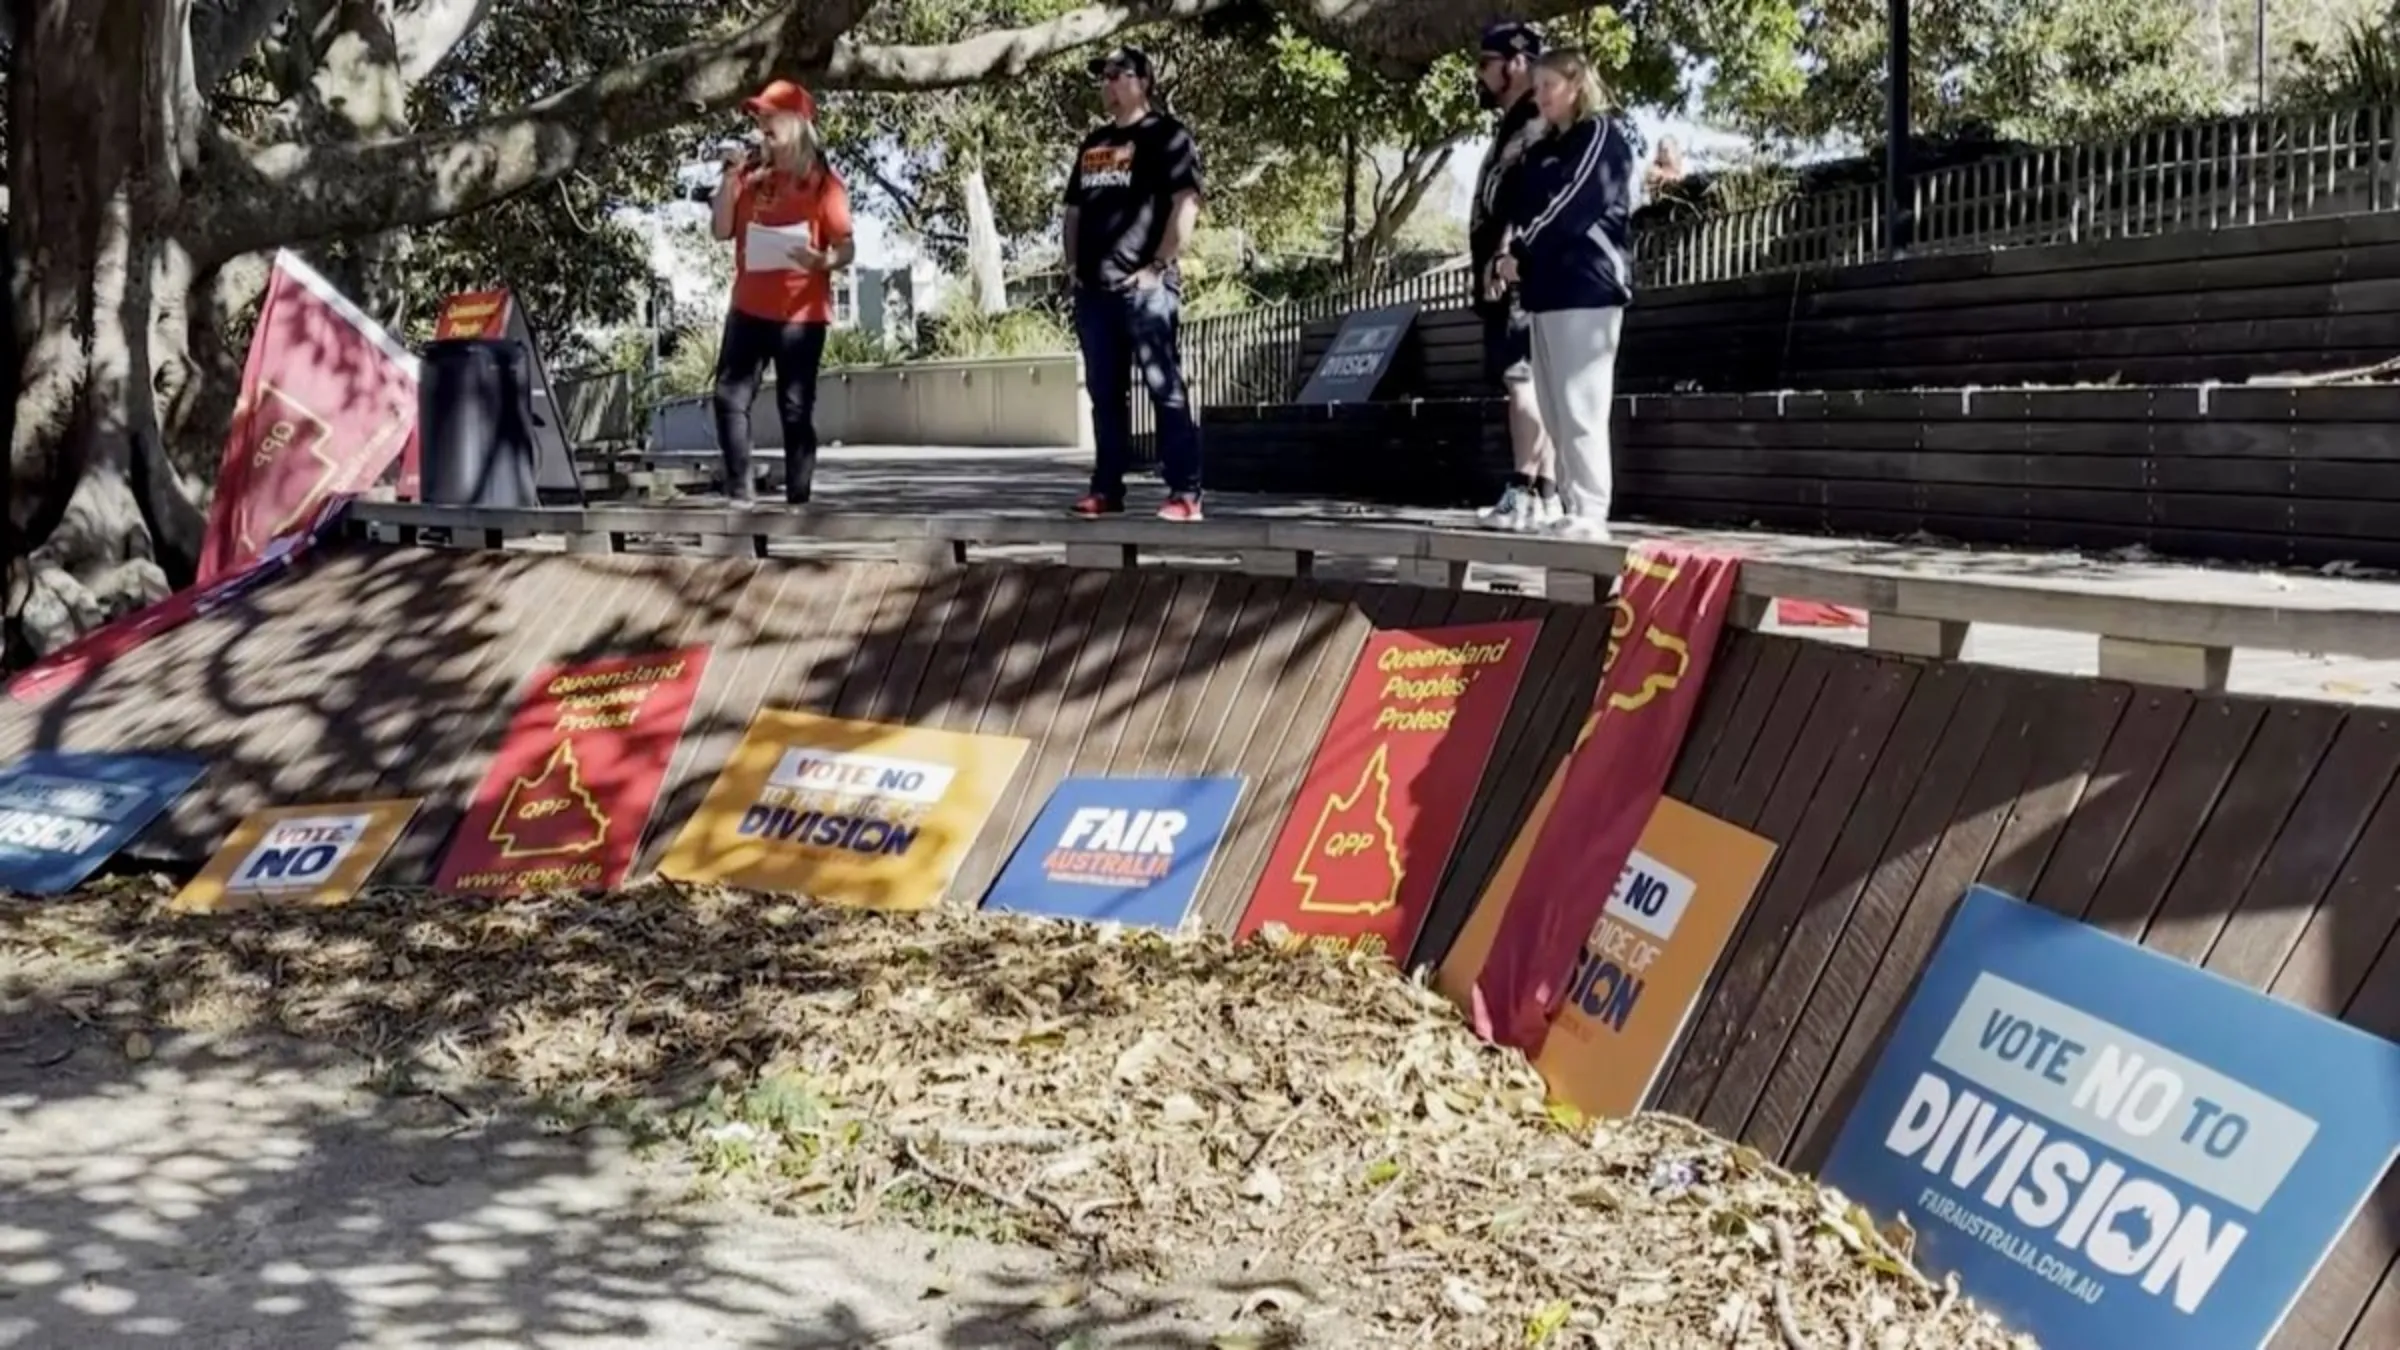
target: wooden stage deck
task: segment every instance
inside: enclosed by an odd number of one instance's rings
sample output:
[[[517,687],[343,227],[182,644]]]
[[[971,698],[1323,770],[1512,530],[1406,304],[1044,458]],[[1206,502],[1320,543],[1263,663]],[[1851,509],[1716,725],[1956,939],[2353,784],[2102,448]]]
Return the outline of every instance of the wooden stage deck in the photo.
[[[2110,635],[2137,639],[2144,600],[2219,600],[2308,611],[2320,607],[2400,610],[2400,579],[2361,570],[2337,575],[2162,563],[2134,551],[2097,555],[1903,544],[1758,532],[1627,525],[1619,533],[1625,543],[1652,538],[1723,544],[1767,563],[1855,565],[1911,578],[1914,585],[2007,578],[2022,584],[2023,593],[2003,609],[1974,608],[1959,659],[2058,674],[2103,674],[2101,632],[2087,617],[2050,614],[2039,593],[2063,588],[2118,596],[2128,630]],[[1089,458],[1074,451],[880,448],[830,449],[820,464],[817,504],[826,514],[857,512],[1055,522],[1083,487]],[[2241,693],[2400,706],[2400,651],[2363,651],[2339,620],[2297,628],[2291,638],[2233,643],[2224,688]],[[1366,505],[1334,498],[1211,493],[1210,531],[1264,522],[1427,527],[1487,536],[1468,511]],[[1470,562],[1462,584],[1473,589],[1543,596],[1550,583],[1538,542],[1493,535],[1508,545]],[[1347,580],[1441,579],[1439,567],[1409,568],[1392,559],[1325,551],[1315,558],[1316,575]],[[873,540],[831,541],[784,535],[768,545],[773,554],[882,555]],[[1865,631],[1785,627],[1769,613],[1751,616],[1759,630],[1860,647],[1871,645]],[[672,479],[694,481],[712,456],[654,456]],[[996,541],[976,554],[997,559],[1057,555],[1059,549]],[[722,510],[723,498],[702,493],[644,507],[682,512]],[[1151,528],[1139,515],[1155,485],[1136,483],[1132,518],[1105,525],[1110,530]],[[1864,580],[1841,595],[1802,596],[1868,607],[1875,598]],[[519,547],[564,547],[564,535],[520,537]],[[1904,652],[1907,636],[1942,638],[1941,634],[1886,634]],[[634,548],[664,547],[657,541],[636,539]],[[2161,673],[2136,666],[2129,679]]]

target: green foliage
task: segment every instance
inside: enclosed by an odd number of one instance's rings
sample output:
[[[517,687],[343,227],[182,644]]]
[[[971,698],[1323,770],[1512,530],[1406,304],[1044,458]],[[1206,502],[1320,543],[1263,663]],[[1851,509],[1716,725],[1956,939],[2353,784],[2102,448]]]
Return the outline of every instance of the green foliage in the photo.
[[[2353,17],[2345,21],[2330,40],[2296,42],[2289,71],[2279,90],[2280,102],[2291,108],[2336,108],[2400,103],[2400,2],[2378,17]]]
[[[647,242],[611,217],[620,208],[653,204],[669,193],[676,164],[697,147],[708,129],[698,127],[627,144],[549,187],[428,229],[414,231],[403,279],[410,327],[428,326],[443,297],[458,290],[504,283],[525,299],[546,333],[637,319],[651,278]],[[409,114],[419,130],[459,126],[512,109],[624,63],[630,55],[663,50],[732,24],[749,7],[744,0],[703,0],[695,4],[558,4],[551,0],[494,0],[489,16],[438,71],[410,91]]]
[[[1974,130],[2008,140],[2052,144],[2108,137],[2147,124],[2213,113],[2223,86],[2199,61],[2190,7],[2139,0],[1918,0],[1911,10],[1912,115],[1918,133],[1938,137]],[[1809,140],[1844,133],[1875,143],[1884,129],[1885,0],[1827,0],[1806,10],[1797,47],[1805,74],[1711,95],[1713,109],[1755,133],[1782,140]]]
[[[917,356],[923,359],[972,359],[1055,354],[1074,350],[1073,334],[1058,314],[1039,308],[1019,308],[988,315],[962,303],[926,320]]]

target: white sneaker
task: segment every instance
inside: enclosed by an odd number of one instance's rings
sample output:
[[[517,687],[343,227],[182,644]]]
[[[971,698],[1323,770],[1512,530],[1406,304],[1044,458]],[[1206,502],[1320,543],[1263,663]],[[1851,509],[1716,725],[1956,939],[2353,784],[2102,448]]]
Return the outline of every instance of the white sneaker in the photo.
[[[1488,527],[1505,530],[1517,530],[1525,527],[1527,500],[1531,495],[1512,485],[1505,489],[1498,503],[1493,506],[1479,509],[1478,516],[1482,523]]]
[[[1538,494],[1526,494],[1531,501],[1530,528],[1545,532],[1554,529],[1563,517],[1563,509],[1557,496],[1542,496]]]
[[[1552,537],[1574,542],[1601,543],[1611,542],[1611,536],[1605,522],[1586,517],[1563,515],[1544,532]]]

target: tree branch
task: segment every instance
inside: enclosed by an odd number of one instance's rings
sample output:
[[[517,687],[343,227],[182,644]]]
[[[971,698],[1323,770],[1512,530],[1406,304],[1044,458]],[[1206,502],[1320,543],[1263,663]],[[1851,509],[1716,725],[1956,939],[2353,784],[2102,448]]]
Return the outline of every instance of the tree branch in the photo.
[[[494,0],[416,0],[412,3],[396,7],[392,22],[397,44],[402,78],[412,86],[434,72],[488,16]]]
[[[989,32],[956,42],[936,45],[859,45],[840,41],[820,82],[826,89],[870,91],[925,90],[960,86],[1023,74],[1048,57],[1107,38],[1136,23],[1197,18],[1232,6],[1237,0],[1141,0],[1135,3],[1090,5],[1027,27]]]
[[[213,175],[191,201],[186,225],[200,266],[253,250],[436,223],[544,185],[619,146],[730,107],[770,77],[800,78],[827,89],[923,89],[967,84],[1014,75],[1047,57],[1106,38],[1136,23],[1193,18],[1233,4],[1235,0],[1131,0],[1090,6],[1026,28],[994,31],[940,46],[856,46],[842,42],[876,0],[787,0],[749,26],[717,40],[694,43],[601,73],[584,83],[466,127],[350,144],[277,144]],[[1502,0],[1268,0],[1316,32],[1381,60],[1427,59],[1466,44],[1484,21],[1502,14]],[[1507,11],[1521,18],[1571,11],[1582,0],[1525,0]],[[472,0],[423,0],[418,19],[435,9]]]
[[[293,0],[214,0],[194,7],[191,30],[195,84],[204,91],[212,88],[247,57],[291,6]]]

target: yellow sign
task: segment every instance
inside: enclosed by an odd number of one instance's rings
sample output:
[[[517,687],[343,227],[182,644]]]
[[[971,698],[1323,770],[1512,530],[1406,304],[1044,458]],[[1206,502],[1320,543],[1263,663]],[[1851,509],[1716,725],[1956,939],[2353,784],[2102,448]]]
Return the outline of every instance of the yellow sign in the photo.
[[[892,910],[918,910],[937,904],[1029,746],[1022,738],[967,734],[769,709],[760,712],[659,867],[670,878],[801,894],[829,902]]]
[[[184,913],[226,912],[267,905],[335,906],[349,900],[363,887],[410,822],[419,804],[415,798],[274,808],[247,815],[205,867],[177,895],[169,908]]]
[[[1661,798],[1579,957],[1535,1064],[1553,1096],[1592,1116],[1629,1116],[1641,1108],[1719,958],[1772,862],[1775,844],[1671,798]],[[1441,967],[1436,987],[1470,1010],[1474,983],[1514,892],[1532,842],[1556,802],[1555,776]]]

